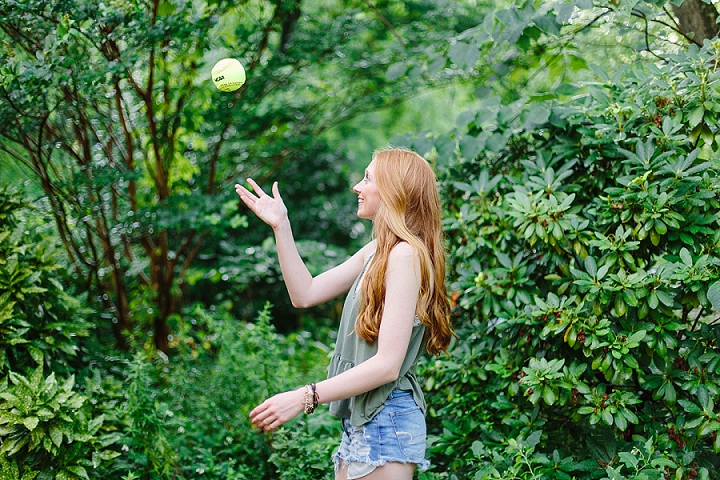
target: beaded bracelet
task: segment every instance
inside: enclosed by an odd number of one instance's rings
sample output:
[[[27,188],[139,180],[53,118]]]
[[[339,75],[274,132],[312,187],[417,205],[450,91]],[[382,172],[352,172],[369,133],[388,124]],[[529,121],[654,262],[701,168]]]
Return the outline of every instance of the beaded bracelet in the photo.
[[[307,414],[312,414],[315,410],[318,405],[319,401],[319,397],[316,391],[316,385],[313,383],[305,386],[304,405],[304,412]]]

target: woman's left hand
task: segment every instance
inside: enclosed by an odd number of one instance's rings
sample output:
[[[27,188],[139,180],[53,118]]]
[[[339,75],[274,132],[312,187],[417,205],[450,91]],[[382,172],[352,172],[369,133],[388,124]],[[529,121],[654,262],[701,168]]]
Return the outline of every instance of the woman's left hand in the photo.
[[[255,408],[250,412],[249,416],[253,425],[266,431],[272,430],[292,419],[304,411],[304,398],[305,392],[303,388],[297,390],[281,393],[269,398]]]

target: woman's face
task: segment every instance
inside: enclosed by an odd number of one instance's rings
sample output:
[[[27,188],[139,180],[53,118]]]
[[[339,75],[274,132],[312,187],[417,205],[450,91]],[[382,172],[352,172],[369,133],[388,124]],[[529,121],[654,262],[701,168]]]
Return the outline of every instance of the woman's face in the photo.
[[[358,209],[357,214],[359,218],[373,220],[380,205],[381,201],[376,182],[375,173],[375,164],[374,160],[366,168],[364,177],[359,183],[354,186],[353,190],[358,196]]]

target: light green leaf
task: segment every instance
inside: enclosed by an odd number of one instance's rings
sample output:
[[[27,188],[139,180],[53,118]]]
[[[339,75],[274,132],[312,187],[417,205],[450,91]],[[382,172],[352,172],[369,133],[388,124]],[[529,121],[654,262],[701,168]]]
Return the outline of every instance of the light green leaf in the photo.
[[[538,103],[534,104],[527,114],[527,120],[537,125],[543,124],[547,122],[550,116],[551,110],[550,104],[546,102],[542,103]]]
[[[528,447],[533,448],[540,442],[542,434],[542,430],[539,430],[532,432],[524,442]]]
[[[692,266],[692,258],[690,253],[687,249],[687,248],[683,247],[680,252],[680,257],[684,264],[688,266]]]
[[[34,416],[30,416],[32,417],[27,417],[22,421],[25,426],[29,431],[33,431],[37,426],[39,422],[38,418]]]
[[[407,65],[403,62],[396,62],[388,67],[386,74],[387,79],[390,81],[394,81],[398,79],[404,75],[407,69]]]
[[[500,252],[497,252],[496,255],[498,259],[498,260],[502,266],[508,269],[512,269],[512,261],[509,257],[509,256],[504,253]]]
[[[702,120],[705,112],[705,108],[701,105],[696,108],[689,114],[688,119],[688,123],[691,128],[696,127]]]
[[[597,274],[597,266],[595,260],[589,255],[585,258],[584,265],[585,263],[585,268],[587,272],[590,276],[594,278]]]
[[[556,397],[554,392],[551,387],[544,387],[543,390],[543,399],[547,405],[553,405],[555,401]]]
[[[457,42],[449,50],[448,54],[452,62],[456,64],[463,69],[469,69],[474,67],[478,60],[480,53],[477,47],[463,42]]]
[[[84,480],[89,480],[89,478],[86,471],[84,467],[76,465],[77,466],[70,466],[65,469]]]
[[[710,302],[715,310],[720,311],[720,281],[710,286],[707,292],[707,297]]]
[[[51,441],[58,447],[60,447],[62,443],[62,439],[63,435],[61,428],[55,425],[54,425],[50,427],[49,435],[50,434]]]

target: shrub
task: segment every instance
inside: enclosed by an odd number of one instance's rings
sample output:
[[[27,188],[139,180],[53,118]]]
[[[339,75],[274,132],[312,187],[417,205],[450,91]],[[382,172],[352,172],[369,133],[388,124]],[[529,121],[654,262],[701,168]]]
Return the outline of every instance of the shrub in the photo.
[[[321,406],[313,416],[303,417],[291,427],[279,430],[273,439],[273,451],[269,460],[276,468],[279,480],[331,480],[335,478],[332,457],[339,444],[342,433],[339,420],[330,416],[326,406]]]
[[[77,339],[88,336],[90,311],[82,307],[83,302],[62,288],[62,270],[53,244],[35,230],[42,221],[40,211],[31,209],[15,191],[5,188],[0,193],[0,373],[0,478],[14,480],[117,478],[133,479],[212,478],[239,480],[266,478],[297,478],[284,453],[292,454],[310,472],[332,473],[329,451],[339,439],[339,425],[321,415],[296,421],[269,435],[251,428],[247,413],[268,396],[325,376],[329,349],[316,339],[329,337],[323,326],[315,335],[304,332],[281,336],[272,324],[268,303],[253,322],[238,322],[224,303],[206,310],[196,304],[172,318],[175,334],[171,340],[172,357],[148,350],[129,337],[138,354],[103,350],[95,342],[82,348]],[[308,442],[317,435],[320,441]]]
[[[126,397],[119,406],[123,452],[114,462],[111,472],[127,474],[133,478],[217,478],[237,480],[272,478],[310,478],[307,472],[333,472],[328,449],[339,440],[339,427],[335,427],[321,415],[294,421],[274,432],[264,434],[251,426],[248,416],[249,411],[270,395],[293,388],[326,375],[328,349],[304,331],[286,336],[278,334],[271,323],[270,304],[266,304],[254,322],[241,322],[232,317],[224,304],[205,311],[199,304],[189,307],[181,319],[176,319],[178,336],[173,338],[173,356],[168,358],[158,354],[150,361],[139,356],[127,367]],[[302,476],[291,476],[298,465],[314,465]]]
[[[42,236],[40,225],[44,222],[42,210],[34,209],[14,189],[0,186],[0,374],[11,370],[22,373],[29,373],[38,362],[53,370],[71,371],[68,363],[78,355],[78,337],[87,337],[90,327],[86,318],[91,312],[83,307],[79,299],[66,292],[61,282],[62,269],[57,263],[58,249],[49,237]]]
[[[30,208],[15,191],[3,186],[0,190],[0,374],[0,478],[12,480],[88,478],[88,472],[118,455],[110,448],[118,438],[106,429],[102,405],[93,405],[76,384],[75,378],[79,337],[87,336],[89,329],[86,317],[91,313],[63,288],[55,249],[52,243],[38,234],[35,228],[41,223],[38,212]]]
[[[538,101],[525,101],[505,106],[492,98],[464,116],[468,131],[451,138],[461,154],[445,166],[443,181],[451,255],[452,289],[460,339],[447,361],[426,362],[422,367],[427,378],[435,468],[457,478],[720,478],[720,419],[716,406],[720,401],[720,330],[718,326],[719,228],[720,74],[717,67],[720,40],[674,57],[650,69],[630,68],[610,78],[599,70],[597,82],[561,86]],[[448,141],[443,138],[435,140],[439,152]]]

